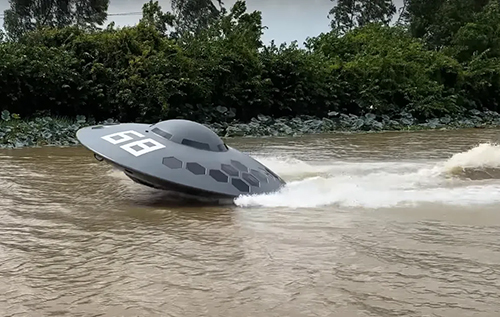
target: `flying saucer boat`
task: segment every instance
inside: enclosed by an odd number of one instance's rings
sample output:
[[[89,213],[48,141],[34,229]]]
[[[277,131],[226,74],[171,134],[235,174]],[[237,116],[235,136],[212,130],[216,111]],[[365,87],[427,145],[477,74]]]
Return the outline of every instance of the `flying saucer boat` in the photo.
[[[278,175],[248,155],[226,145],[217,134],[202,124],[187,120],[174,119],[159,122],[153,125],[137,123],[129,123],[91,126],[77,130],[77,138],[81,144],[93,152],[96,159],[113,165],[135,182],[153,188],[171,191],[192,196],[220,199],[229,199],[244,195],[271,193],[283,187],[285,183]]]

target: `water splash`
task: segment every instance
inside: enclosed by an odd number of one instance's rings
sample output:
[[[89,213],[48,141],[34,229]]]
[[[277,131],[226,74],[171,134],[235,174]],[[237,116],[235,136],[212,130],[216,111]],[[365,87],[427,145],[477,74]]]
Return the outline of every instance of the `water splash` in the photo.
[[[384,208],[402,205],[412,205],[424,203],[438,203],[456,205],[467,205],[500,203],[500,146],[493,144],[481,144],[467,151],[456,154],[443,162],[368,162],[358,163],[337,161],[327,164],[315,165],[289,158],[257,158],[288,181],[287,186],[277,193],[240,197],[235,200],[236,205],[243,207],[255,206],[300,208],[333,205],[347,207]]]
[[[487,179],[500,179],[500,146],[498,145],[488,143],[484,143],[467,151],[461,153],[457,153],[444,163],[442,167],[443,172],[453,176],[468,178],[472,180]]]

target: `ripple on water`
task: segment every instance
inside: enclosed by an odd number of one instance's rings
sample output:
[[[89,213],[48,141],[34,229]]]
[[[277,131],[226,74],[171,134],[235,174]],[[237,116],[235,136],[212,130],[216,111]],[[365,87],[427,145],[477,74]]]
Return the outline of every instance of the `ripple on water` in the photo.
[[[498,152],[494,145],[475,147],[497,133],[483,130],[479,132],[449,132],[323,136],[258,140],[231,140],[233,146],[249,150],[288,180],[299,184],[289,196],[256,197],[248,204],[236,201],[239,206],[199,206],[173,202],[162,193],[137,185],[105,165],[96,163],[88,151],[81,148],[55,148],[0,152],[0,275],[0,311],[7,316],[331,316],[500,316],[500,244],[497,240],[500,227],[495,191],[500,185],[498,177],[464,177],[455,173],[460,168],[491,172]],[[412,204],[388,204],[403,199],[411,198]],[[320,187],[314,178],[328,179]]]

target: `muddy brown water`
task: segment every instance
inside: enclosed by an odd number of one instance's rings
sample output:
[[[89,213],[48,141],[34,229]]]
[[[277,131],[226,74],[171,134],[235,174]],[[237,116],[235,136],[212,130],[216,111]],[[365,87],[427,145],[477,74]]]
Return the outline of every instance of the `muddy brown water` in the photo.
[[[84,148],[42,148],[0,151],[0,316],[11,316],[378,316],[500,316],[500,148],[491,143],[500,140],[500,130],[462,130],[452,131],[316,136],[293,138],[229,139],[228,144],[253,155],[289,182],[282,192],[271,195],[238,198],[233,205],[223,206],[192,205],[173,200],[164,193],[134,184],[122,174],[99,162]]]

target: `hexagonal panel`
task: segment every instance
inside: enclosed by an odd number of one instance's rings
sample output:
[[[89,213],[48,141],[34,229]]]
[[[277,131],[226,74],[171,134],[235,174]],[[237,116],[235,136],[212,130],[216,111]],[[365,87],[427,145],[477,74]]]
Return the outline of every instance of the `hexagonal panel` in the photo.
[[[206,170],[203,166],[195,162],[188,162],[186,165],[186,169],[196,175],[200,175],[205,174]]]
[[[233,186],[239,190],[239,191],[248,193],[250,188],[248,184],[247,184],[242,180],[238,178],[232,178],[231,182]]]
[[[228,176],[221,171],[219,170],[215,170],[213,169],[209,171],[209,175],[215,180],[218,182],[227,182],[228,180]]]
[[[267,177],[262,173],[256,170],[252,169],[251,171],[250,169],[250,173],[257,178],[260,182],[264,182],[267,183],[268,181]]]
[[[252,186],[257,186],[257,188],[260,184],[259,181],[256,177],[251,174],[247,173],[243,173],[242,176],[242,177],[246,182]]]
[[[163,158],[162,164],[172,169],[178,169],[182,167],[182,161],[174,157],[167,157]]]
[[[239,173],[233,166],[225,164],[221,164],[221,168],[227,175],[232,176],[238,176],[239,174]]]
[[[239,170],[243,172],[248,172],[248,170],[246,166],[240,162],[235,160],[231,160],[231,162],[232,166],[236,167]]]

